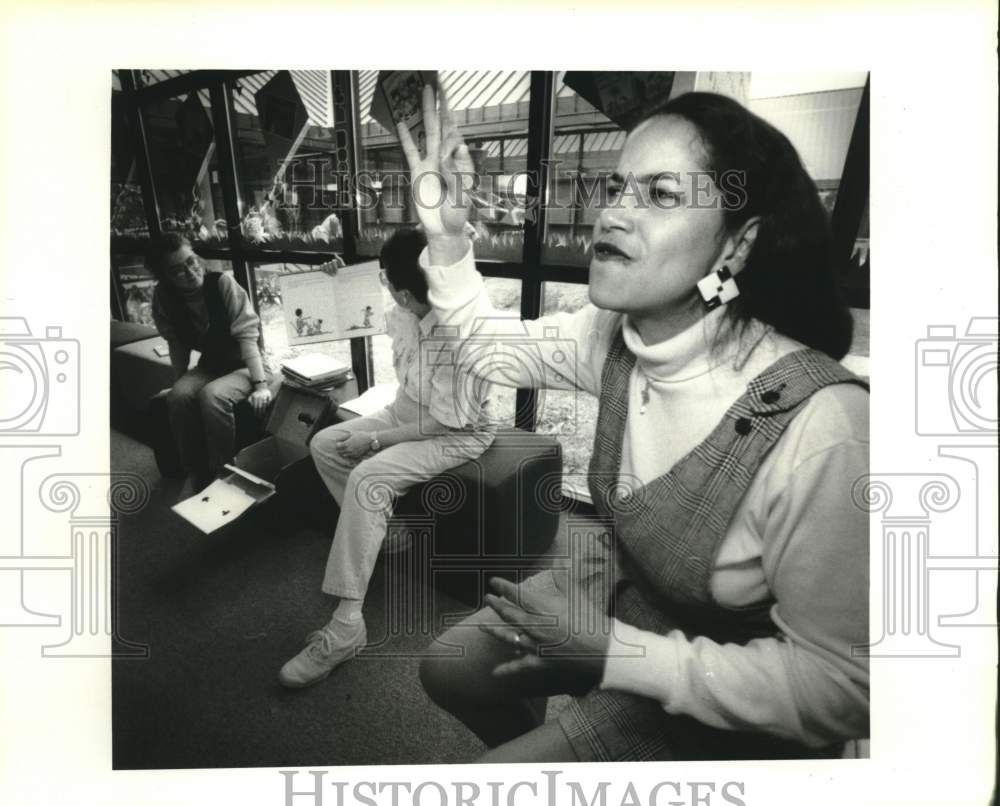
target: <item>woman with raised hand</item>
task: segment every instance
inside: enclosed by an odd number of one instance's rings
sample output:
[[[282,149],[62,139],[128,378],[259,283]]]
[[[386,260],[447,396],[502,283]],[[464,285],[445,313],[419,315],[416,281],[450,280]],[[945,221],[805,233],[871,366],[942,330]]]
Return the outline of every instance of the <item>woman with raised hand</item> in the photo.
[[[593,232],[588,305],[578,313],[549,316],[517,326],[537,338],[532,354],[543,370],[516,366],[518,347],[502,338],[509,326],[491,306],[464,230],[471,160],[445,104],[425,89],[426,153],[419,153],[405,128],[398,130],[412,175],[413,197],[430,244],[421,258],[438,318],[476,342],[476,373],[502,366],[505,382],[587,391],[600,399],[589,477],[590,495],[608,534],[581,553],[570,545],[572,561],[515,584],[492,579],[487,607],[441,637],[442,644],[463,646],[461,657],[427,657],[420,674],[429,696],[469,726],[491,748],[481,761],[541,761],[816,757],[838,755],[846,740],[868,736],[868,670],[863,648],[868,638],[868,525],[851,493],[868,471],[868,395],[866,386],[838,363],[849,347],[853,324],[835,282],[825,213],[794,148],[782,134],[731,99],[707,93],[681,95],[651,112],[629,133]],[[546,695],[575,695],[556,719],[544,722]],[[484,361],[482,343],[493,340],[493,354]]]

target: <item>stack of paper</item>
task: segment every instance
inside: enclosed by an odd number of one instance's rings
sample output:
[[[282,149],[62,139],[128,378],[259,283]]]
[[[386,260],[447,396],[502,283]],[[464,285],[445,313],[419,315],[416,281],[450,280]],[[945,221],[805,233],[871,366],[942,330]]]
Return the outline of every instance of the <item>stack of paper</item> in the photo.
[[[310,388],[339,385],[349,378],[351,374],[351,367],[323,354],[314,353],[299,356],[285,361],[282,365],[282,372],[288,385]]]

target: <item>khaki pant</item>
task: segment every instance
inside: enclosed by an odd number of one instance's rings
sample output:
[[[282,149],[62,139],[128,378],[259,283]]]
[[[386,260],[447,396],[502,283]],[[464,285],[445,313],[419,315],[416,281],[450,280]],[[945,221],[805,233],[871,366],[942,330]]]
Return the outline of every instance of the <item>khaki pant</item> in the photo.
[[[427,410],[422,410],[400,390],[394,402],[376,414],[329,427],[315,435],[310,444],[310,450],[319,474],[340,507],[340,513],[326,567],[322,588],[325,593],[344,598],[363,600],[383,541],[395,500],[415,485],[480,456],[493,442],[493,433],[458,431],[424,440],[396,444],[358,462],[341,456],[334,445],[346,434],[380,432],[430,416]]]

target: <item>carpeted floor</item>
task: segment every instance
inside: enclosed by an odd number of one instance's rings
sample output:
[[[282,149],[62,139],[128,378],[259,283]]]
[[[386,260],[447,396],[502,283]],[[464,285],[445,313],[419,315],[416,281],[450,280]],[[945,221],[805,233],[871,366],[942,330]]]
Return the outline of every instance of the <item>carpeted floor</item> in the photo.
[[[416,676],[420,654],[442,627],[443,616],[469,610],[443,592],[428,589],[407,574],[405,584],[389,584],[402,576],[380,560],[364,607],[370,645],[377,644],[378,656],[350,661],[317,686],[299,691],[284,690],[275,679],[282,664],[302,647],[305,636],[328,619],[331,601],[318,590],[331,533],[304,525],[290,525],[279,508],[266,505],[208,537],[168,510],[180,493],[180,482],[159,478],[150,449],[138,441],[112,431],[112,470],[141,474],[153,489],[150,503],[139,513],[123,518],[119,531],[116,582],[118,635],[126,641],[149,645],[149,659],[116,659],[113,670],[113,764],[115,769],[342,765],[473,762],[485,749],[476,737],[427,699]],[[563,704],[553,699],[550,714]]]

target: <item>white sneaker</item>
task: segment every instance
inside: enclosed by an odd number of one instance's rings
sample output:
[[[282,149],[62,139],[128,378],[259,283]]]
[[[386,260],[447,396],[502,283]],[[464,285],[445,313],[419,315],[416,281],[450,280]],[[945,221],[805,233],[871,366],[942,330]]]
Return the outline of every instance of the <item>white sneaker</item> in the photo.
[[[353,638],[345,643],[327,626],[310,634],[307,638],[307,646],[283,666],[279,674],[279,682],[284,686],[294,688],[306,687],[325,679],[336,666],[354,657],[356,649],[367,644],[366,626],[363,619]]]

